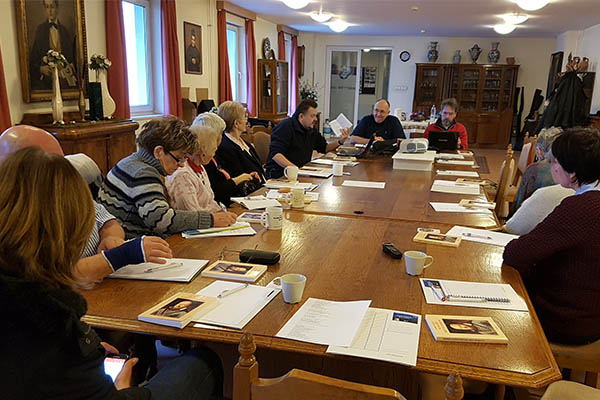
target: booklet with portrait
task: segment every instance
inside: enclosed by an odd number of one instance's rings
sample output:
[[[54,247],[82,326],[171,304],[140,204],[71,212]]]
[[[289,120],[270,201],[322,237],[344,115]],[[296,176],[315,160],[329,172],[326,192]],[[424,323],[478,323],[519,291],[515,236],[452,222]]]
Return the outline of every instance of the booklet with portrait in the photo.
[[[508,339],[492,318],[488,317],[472,316],[463,316],[433,315],[429,314],[425,316],[427,324],[435,340],[440,341],[474,342],[483,343],[508,344]]]
[[[214,297],[205,296],[188,293],[178,293],[161,302],[138,316],[138,320],[183,329],[191,320],[199,319],[218,305],[218,300]]]
[[[446,234],[427,232],[419,232],[413,237],[413,241],[421,243],[434,244],[451,247],[458,247],[461,241],[461,237],[446,235]]]
[[[263,265],[229,261],[223,260],[219,260],[207,267],[201,272],[201,276],[206,277],[220,279],[233,280],[247,282],[254,282],[260,278],[267,270],[267,266]]]

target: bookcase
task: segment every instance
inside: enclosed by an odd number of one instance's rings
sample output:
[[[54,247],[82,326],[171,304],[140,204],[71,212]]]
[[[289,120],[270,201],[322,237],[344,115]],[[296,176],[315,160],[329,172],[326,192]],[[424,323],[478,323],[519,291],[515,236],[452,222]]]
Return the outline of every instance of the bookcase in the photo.
[[[510,139],[513,111],[512,106],[514,98],[519,66],[498,64],[490,65],[464,64],[417,64],[417,72],[413,105],[413,111],[421,111],[428,115],[433,104],[439,112],[442,99],[450,97],[456,98],[459,104],[459,109],[457,121],[465,125],[469,136],[469,144],[478,147],[505,148]]]
[[[262,119],[269,120],[276,124],[287,117],[288,107],[288,62],[271,59],[258,59],[258,118]]]

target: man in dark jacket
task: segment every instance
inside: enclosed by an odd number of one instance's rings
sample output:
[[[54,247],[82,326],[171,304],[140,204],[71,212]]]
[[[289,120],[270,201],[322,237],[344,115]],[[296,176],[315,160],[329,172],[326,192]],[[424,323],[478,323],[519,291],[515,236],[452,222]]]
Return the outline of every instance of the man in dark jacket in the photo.
[[[328,143],[314,126],[317,120],[317,103],[309,99],[305,99],[298,106],[293,116],[284,120],[273,129],[271,136],[270,150],[265,169],[269,178],[278,178],[282,176],[285,166],[296,166],[301,167],[311,161],[313,150],[323,153],[333,151],[345,142],[349,134],[349,129],[342,129],[342,135],[336,142]]]

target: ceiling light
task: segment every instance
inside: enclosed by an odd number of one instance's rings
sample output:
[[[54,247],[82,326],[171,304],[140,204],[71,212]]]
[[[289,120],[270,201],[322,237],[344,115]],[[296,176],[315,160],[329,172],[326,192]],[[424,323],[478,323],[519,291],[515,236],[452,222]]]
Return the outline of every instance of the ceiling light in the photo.
[[[326,13],[313,11],[314,12],[309,13],[309,16],[315,21],[321,23],[327,22],[329,20],[333,17],[333,15],[329,13],[325,12]]]
[[[550,1],[551,0],[511,0],[514,2],[521,8],[528,11],[534,11],[542,8],[547,5]]]
[[[285,5],[293,9],[300,9],[306,7],[310,2],[310,0],[282,0]]]
[[[335,32],[339,33],[344,31],[351,25],[343,20],[337,19],[327,24],[330,28],[332,30]]]
[[[528,20],[529,16],[524,14],[518,14],[514,13],[516,14],[506,14],[502,16],[506,23],[507,24],[511,25],[515,25],[520,24]]]
[[[367,53],[371,51],[371,49],[370,48],[366,48],[362,50],[363,52]]]
[[[507,24],[496,24],[498,25],[494,25],[493,29],[499,34],[508,34],[512,32],[516,27],[515,25]]]
[[[420,32],[421,33],[423,34],[427,32],[426,31],[425,29],[421,29]]]
[[[416,12],[420,9],[418,8],[420,7],[414,6],[411,8],[411,11]]]

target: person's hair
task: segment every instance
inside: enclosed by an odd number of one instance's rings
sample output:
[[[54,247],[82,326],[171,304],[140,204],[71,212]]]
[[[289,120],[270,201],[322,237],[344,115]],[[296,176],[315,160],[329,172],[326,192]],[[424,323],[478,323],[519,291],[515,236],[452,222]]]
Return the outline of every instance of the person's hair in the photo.
[[[212,127],[207,126],[191,125],[190,130],[196,135],[197,149],[197,153],[201,152],[205,154],[211,153],[215,152],[218,146],[221,133]]]
[[[389,101],[386,99],[382,98],[378,100],[373,104],[373,108],[375,108],[375,106],[378,102],[383,101],[387,104],[388,108],[390,108],[391,107]]]
[[[317,109],[318,105],[314,100],[310,99],[303,99],[298,105],[295,112],[296,115],[302,114],[306,114],[306,112],[310,109],[308,108],[313,108]]]
[[[198,115],[194,120],[191,126],[207,126],[212,128],[216,130],[221,135],[226,128],[226,124],[224,120],[218,115],[212,112],[205,112]]]
[[[189,129],[185,121],[173,116],[166,116],[153,119],[144,124],[136,140],[138,145],[152,155],[156,146],[162,146],[167,151],[177,151],[181,150],[187,153],[192,154],[196,152],[196,140],[195,136]]]
[[[59,8],[59,0],[50,0],[50,2],[53,2],[56,6],[56,8]],[[41,0],[42,6],[45,7],[45,2],[49,0]]]
[[[589,128],[575,127],[564,131],[556,137],[552,145],[552,157],[557,160],[563,169],[569,173],[575,173],[575,181],[579,186],[594,182],[600,178],[600,132],[594,128]]]
[[[540,149],[540,150],[544,152],[544,159],[549,159],[551,152],[552,145],[557,136],[562,132],[562,128],[558,127],[553,127],[549,128],[542,129],[538,135],[536,143],[536,147]]]
[[[0,167],[0,222],[0,269],[10,274],[22,277],[30,281],[43,282],[55,287],[72,287],[74,283],[74,266],[80,257],[95,222],[92,198],[84,180],[70,162],[60,155],[46,153],[38,147],[27,147],[18,151],[4,161]]]
[[[443,110],[444,107],[448,107],[452,108],[455,112],[458,112],[458,108],[459,108],[457,100],[454,98],[446,98],[448,99],[444,99],[441,103],[441,106],[440,111]]]
[[[230,132],[233,128],[235,121],[243,119],[245,115],[245,110],[242,104],[232,101],[226,101],[219,105],[218,110],[218,114],[225,122],[226,126],[225,131]]]
[[[192,29],[191,32],[191,36],[195,37],[196,36],[195,29]]]

